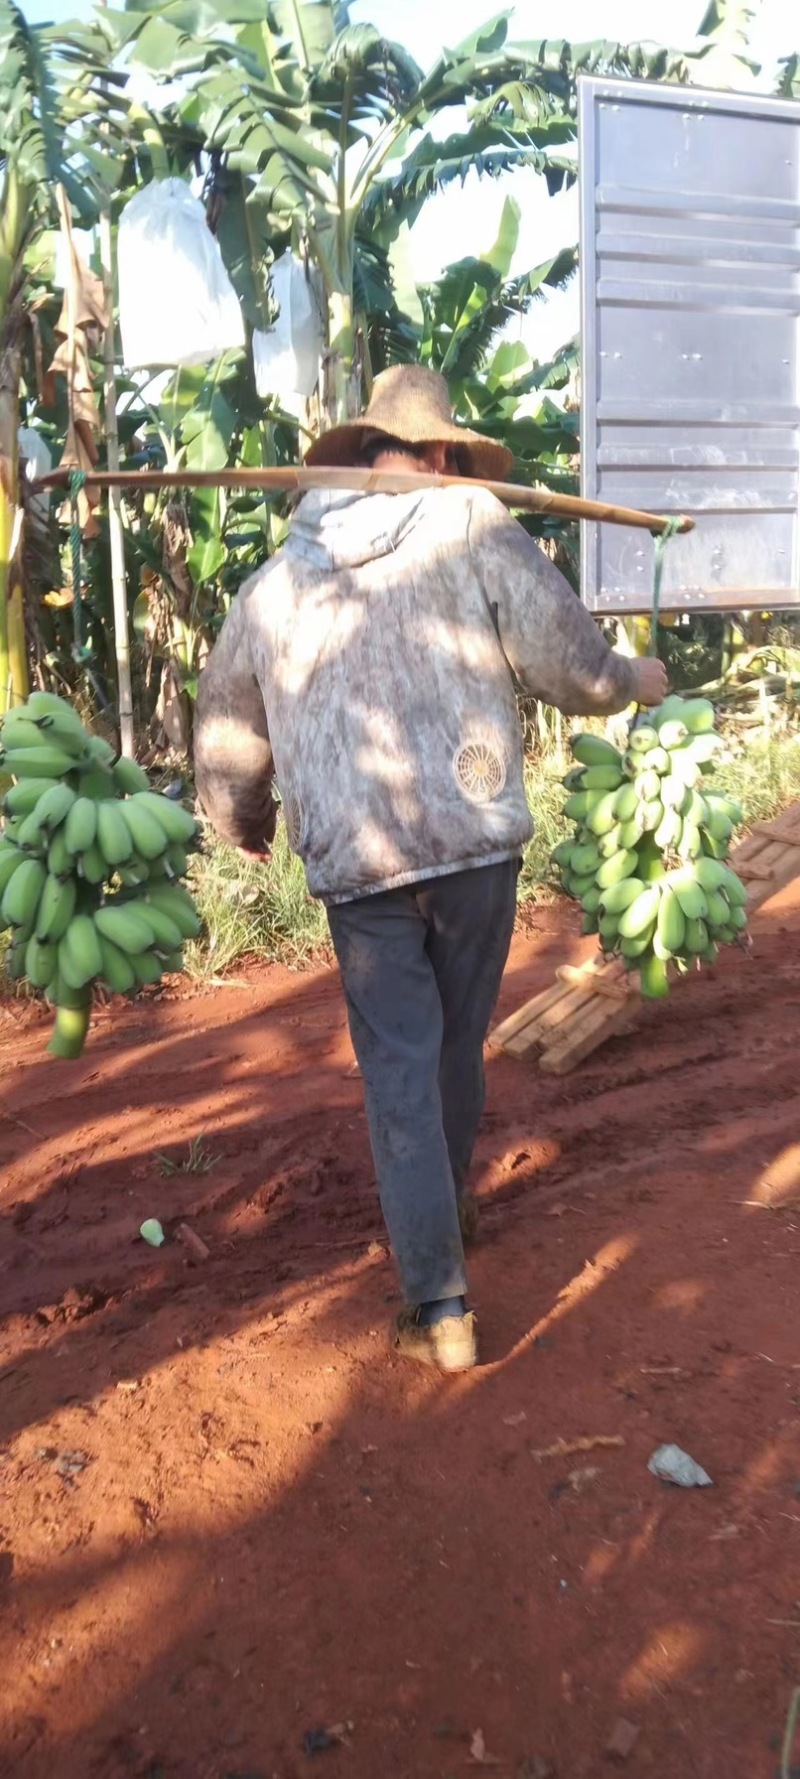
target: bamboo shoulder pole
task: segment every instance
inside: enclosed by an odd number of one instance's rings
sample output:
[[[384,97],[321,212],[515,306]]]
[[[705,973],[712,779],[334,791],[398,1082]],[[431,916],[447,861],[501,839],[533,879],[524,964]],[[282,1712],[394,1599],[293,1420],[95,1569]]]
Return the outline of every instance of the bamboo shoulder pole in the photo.
[[[623,525],[661,534],[668,522],[665,516],[515,484],[408,472],[386,472],[360,468],[300,467],[260,469],[229,469],[217,471],[92,471],[87,476],[87,485],[103,489],[125,488],[131,490],[151,491],[167,487],[203,487],[301,493],[317,488],[368,493],[405,493],[429,488],[482,486],[510,508],[568,518]],[[57,469],[34,482],[34,491],[60,486],[68,482],[69,470]],[[686,532],[694,528],[694,520],[682,516],[677,530]]]

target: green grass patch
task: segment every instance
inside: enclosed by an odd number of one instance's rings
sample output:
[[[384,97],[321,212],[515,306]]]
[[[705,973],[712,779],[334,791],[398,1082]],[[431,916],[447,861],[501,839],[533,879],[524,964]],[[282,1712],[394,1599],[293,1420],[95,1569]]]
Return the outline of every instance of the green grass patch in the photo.
[[[324,908],[309,897],[303,867],[289,850],[284,827],[280,823],[269,864],[261,865],[247,860],[237,850],[212,839],[192,863],[189,886],[206,927],[206,938],[186,948],[187,969],[192,976],[205,980],[225,973],[237,962],[246,958],[280,962],[294,968],[307,965],[324,950],[330,941]]]

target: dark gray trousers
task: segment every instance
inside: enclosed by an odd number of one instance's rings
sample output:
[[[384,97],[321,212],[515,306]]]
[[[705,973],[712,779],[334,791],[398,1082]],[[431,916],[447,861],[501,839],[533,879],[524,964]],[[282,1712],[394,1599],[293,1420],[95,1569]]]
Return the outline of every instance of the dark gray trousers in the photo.
[[[328,909],[328,917],[346,996],[352,1041],[364,1082],[368,1125],[381,1202],[406,1302],[413,1305],[465,1293],[466,1279],[456,1197],[465,1184],[484,1101],[483,1048],[509,950],[514,923],[519,862],[515,860],[430,880]]]

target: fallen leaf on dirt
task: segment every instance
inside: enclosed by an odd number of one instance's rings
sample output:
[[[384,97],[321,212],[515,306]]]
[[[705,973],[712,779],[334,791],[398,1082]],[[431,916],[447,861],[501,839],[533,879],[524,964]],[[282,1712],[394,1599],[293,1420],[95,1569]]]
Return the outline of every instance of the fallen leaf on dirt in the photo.
[[[503,1425],[510,1427],[517,1427],[527,1420],[526,1412],[521,1410],[517,1413],[503,1418]]]
[[[544,1213],[546,1216],[561,1219],[571,1209],[570,1205],[559,1203],[548,1208]]]
[[[640,1726],[622,1718],[617,1721],[604,1751],[606,1758],[620,1762],[626,1761],[632,1753],[640,1736]]]
[[[559,1439],[548,1447],[532,1451],[532,1456],[539,1461],[552,1458],[576,1455],[599,1448],[608,1449],[619,1449],[625,1446],[625,1439],[620,1435],[608,1436],[598,1435],[571,1440]]]
[[[503,1764],[500,1759],[489,1754],[486,1749],[485,1739],[481,1729],[477,1729],[472,1735],[470,1745],[470,1756],[473,1763],[488,1766],[499,1766]]]

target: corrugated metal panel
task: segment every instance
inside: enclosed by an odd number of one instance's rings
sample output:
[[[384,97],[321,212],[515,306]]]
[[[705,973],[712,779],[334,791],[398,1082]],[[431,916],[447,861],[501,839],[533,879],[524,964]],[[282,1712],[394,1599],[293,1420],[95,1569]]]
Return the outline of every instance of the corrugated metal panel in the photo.
[[[663,605],[673,609],[733,609],[790,607],[800,603],[800,349],[800,111],[791,102],[594,78],[579,83],[582,258],[582,479],[585,496],[667,513],[685,512],[697,518],[697,530],[673,541],[665,559]],[[594,612],[649,611],[653,548],[645,535],[608,525],[584,525],[582,583],[584,601]]]

